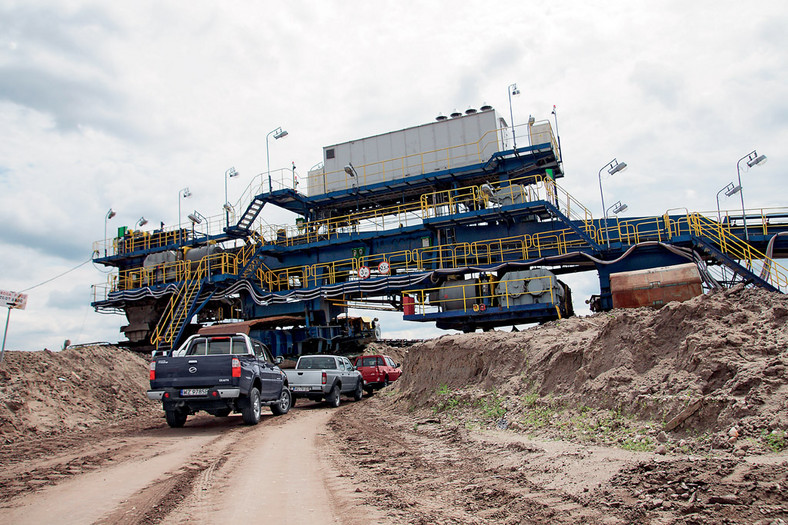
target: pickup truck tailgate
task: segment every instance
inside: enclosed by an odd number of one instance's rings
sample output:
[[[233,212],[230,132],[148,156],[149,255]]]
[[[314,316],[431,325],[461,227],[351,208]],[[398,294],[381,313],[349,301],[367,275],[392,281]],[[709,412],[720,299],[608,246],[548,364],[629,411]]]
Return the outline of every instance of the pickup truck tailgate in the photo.
[[[239,378],[232,378],[232,359],[236,356],[230,355],[207,355],[203,356],[167,357],[157,357],[155,367],[155,379],[151,383],[151,389],[195,387],[205,386],[209,387],[226,385],[231,386],[238,386]]]
[[[304,370],[293,369],[285,371],[292,391],[295,392],[319,392],[323,390],[323,374],[322,370]]]

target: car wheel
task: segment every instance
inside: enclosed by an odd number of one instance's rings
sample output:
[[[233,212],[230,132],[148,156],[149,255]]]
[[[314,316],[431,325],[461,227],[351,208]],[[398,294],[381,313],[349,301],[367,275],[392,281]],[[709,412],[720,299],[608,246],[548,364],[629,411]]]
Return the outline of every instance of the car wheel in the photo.
[[[389,378],[390,377],[386,376],[383,383],[383,387],[381,388],[385,388],[388,387],[390,383]]]
[[[242,409],[243,422],[248,425],[255,425],[260,422],[261,412],[260,391],[254,386],[249,394],[248,405]]]
[[[353,394],[353,399],[356,401],[360,401],[363,397],[363,390],[362,381],[358,380],[356,388]]]
[[[371,388],[366,388],[365,390],[368,396],[372,396],[374,393],[374,388],[373,388],[369,387]]]
[[[289,389],[287,386],[283,386],[279,401],[271,406],[272,413],[275,415],[283,415],[287,413],[292,405],[292,397]]]
[[[183,427],[187,419],[187,415],[186,411],[176,409],[174,410],[169,410],[165,411],[166,420],[168,425],[173,428],[179,428]]]
[[[340,386],[335,384],[332,388],[328,396],[326,396],[326,401],[330,407],[335,408],[340,406]]]
[[[218,410],[213,414],[217,417],[227,417],[231,413],[231,409],[230,408],[226,408],[224,409]]]

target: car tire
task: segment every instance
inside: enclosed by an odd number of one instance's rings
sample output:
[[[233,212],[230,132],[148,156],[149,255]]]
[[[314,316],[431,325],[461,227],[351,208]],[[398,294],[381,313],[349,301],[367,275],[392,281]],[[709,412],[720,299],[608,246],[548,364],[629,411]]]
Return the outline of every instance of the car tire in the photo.
[[[335,384],[332,388],[330,392],[326,397],[326,401],[330,407],[335,408],[339,407],[341,402],[340,397],[340,388],[338,384]]]
[[[389,378],[390,377],[386,376],[385,377],[382,388],[384,388],[388,387],[390,383]]]
[[[186,411],[175,409],[173,410],[166,410],[165,415],[167,423],[171,428],[182,428],[187,420],[187,415]]]
[[[286,414],[292,406],[292,401],[293,399],[290,391],[287,386],[283,386],[279,399],[276,403],[271,405],[271,409],[273,414],[278,416]]]
[[[354,401],[360,401],[363,397],[363,391],[362,380],[359,379],[357,383],[356,389],[354,390],[353,397]]]
[[[374,388],[368,387],[370,388],[366,388],[365,390],[368,396],[372,396],[374,393]]]
[[[261,410],[260,391],[255,387],[253,387],[249,395],[248,401],[248,405],[243,408],[242,411],[243,422],[248,425],[255,425],[260,422]]]

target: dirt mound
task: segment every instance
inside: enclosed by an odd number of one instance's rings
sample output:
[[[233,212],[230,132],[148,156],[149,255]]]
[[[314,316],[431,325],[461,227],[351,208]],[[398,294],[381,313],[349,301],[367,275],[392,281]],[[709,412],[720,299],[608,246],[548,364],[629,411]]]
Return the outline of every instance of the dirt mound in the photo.
[[[0,367],[0,441],[10,443],[22,437],[40,436],[105,424],[140,415],[151,415],[160,407],[146,398],[145,393],[148,387],[148,361],[140,355],[111,346],[90,346],[67,349],[61,352],[41,351],[31,352],[15,351],[7,352]]]
[[[380,354],[389,356],[397,363],[402,364],[407,358],[410,347],[394,347],[381,342],[374,342],[368,344],[363,353],[365,355],[371,355]]]
[[[470,405],[500,419],[498,423],[534,429],[556,420],[576,428],[606,426],[613,412],[618,418],[628,416],[660,423],[665,430],[689,433],[717,432],[713,446],[727,446],[739,436],[754,438],[777,449],[788,428],[788,379],[785,374],[788,358],[788,296],[740,287],[702,296],[683,303],[671,303],[658,310],[646,309],[619,310],[587,317],[562,320],[517,333],[494,332],[445,336],[411,347],[398,388],[397,402],[413,408],[432,407],[436,412]],[[576,421],[577,412],[586,415],[588,420]]]

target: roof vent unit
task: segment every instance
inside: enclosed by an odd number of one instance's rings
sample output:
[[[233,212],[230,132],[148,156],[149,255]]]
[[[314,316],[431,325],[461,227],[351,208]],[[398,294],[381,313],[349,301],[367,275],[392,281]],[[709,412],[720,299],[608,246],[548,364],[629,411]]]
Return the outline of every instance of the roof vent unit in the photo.
[[[457,118],[462,116],[462,113],[459,112],[455,109],[450,115],[451,118]]]
[[[440,114],[436,117],[436,121],[443,121],[448,119],[449,118],[442,114]]]
[[[477,113],[477,110],[469,107],[465,112],[466,115],[469,115]]]
[[[485,111],[489,111],[493,109],[493,107],[485,102],[480,108],[480,111],[485,112]]]

